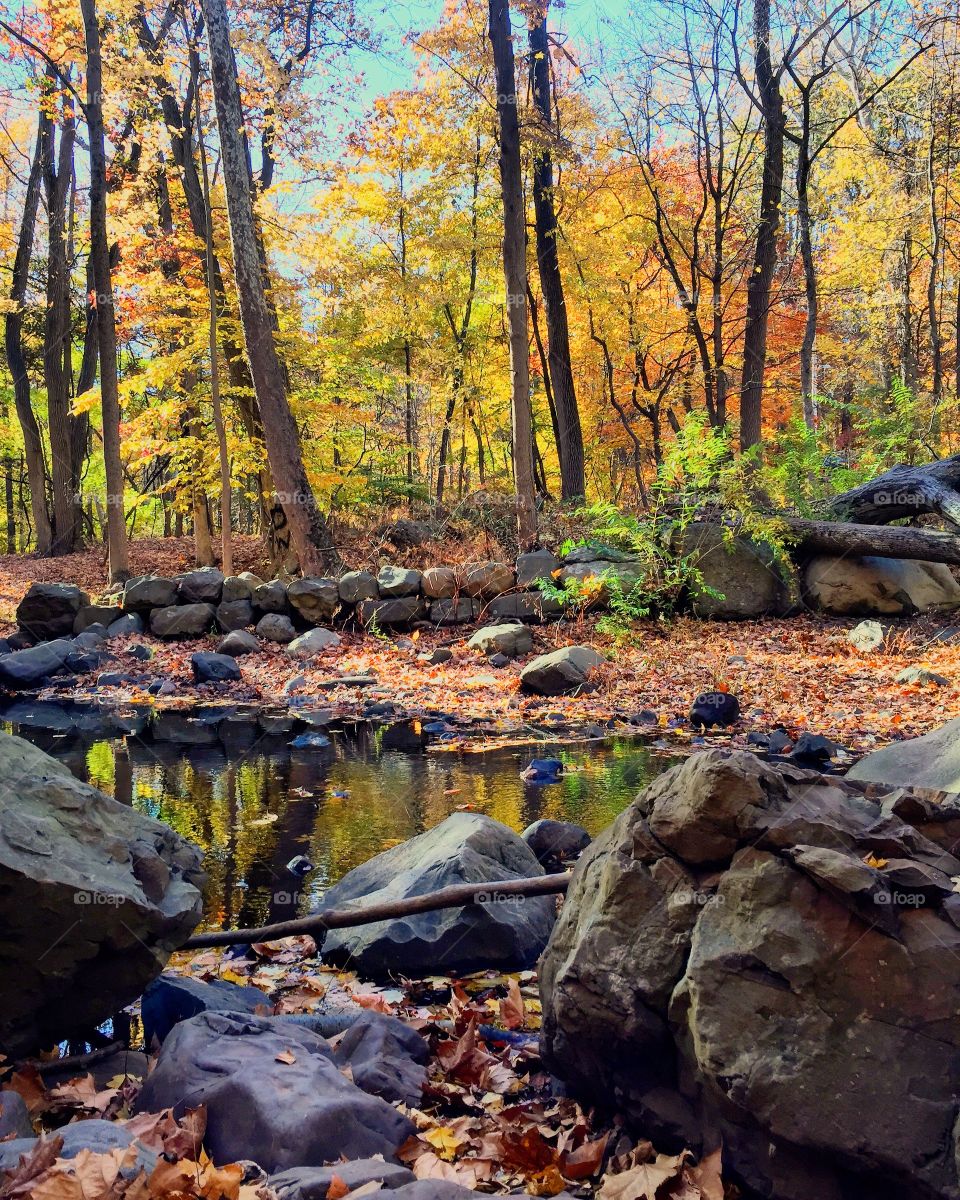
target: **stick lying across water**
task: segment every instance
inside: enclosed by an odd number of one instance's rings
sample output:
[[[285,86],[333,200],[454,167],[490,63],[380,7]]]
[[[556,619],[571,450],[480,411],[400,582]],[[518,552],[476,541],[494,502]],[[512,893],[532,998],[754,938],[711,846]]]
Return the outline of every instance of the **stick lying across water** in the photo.
[[[535,877],[490,882],[485,884],[456,884],[422,895],[404,899],[346,908],[322,910],[309,916],[252,929],[212,931],[191,936],[183,945],[182,949],[235,945],[274,940],[295,935],[320,933],[331,929],[346,928],[448,908],[471,905],[507,903],[514,899],[565,892],[570,882],[571,871]]]

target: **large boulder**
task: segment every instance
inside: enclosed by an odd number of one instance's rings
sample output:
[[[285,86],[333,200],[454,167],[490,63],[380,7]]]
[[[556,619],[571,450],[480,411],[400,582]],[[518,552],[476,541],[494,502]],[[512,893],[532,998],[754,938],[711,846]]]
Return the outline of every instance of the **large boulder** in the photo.
[[[704,522],[694,522],[686,527],[678,539],[678,551],[698,573],[701,587],[695,588],[691,603],[695,614],[702,618],[747,619],[770,614],[782,614],[790,610],[797,588],[792,568],[779,560],[770,544],[742,537],[728,536],[721,525]]]
[[[71,635],[74,631],[74,625],[78,612],[90,603],[89,597],[77,586],[61,583],[33,583],[17,607],[16,618],[19,628],[23,630],[36,642]]]
[[[617,589],[625,595],[630,593],[636,585],[643,582],[648,576],[648,568],[640,560],[612,561],[601,559],[570,562],[570,558],[560,571],[557,579],[565,586],[573,585],[585,599],[597,604],[604,604],[609,600],[612,590]]]
[[[810,603],[826,612],[837,615],[876,614],[897,614],[960,607],[960,586],[947,566],[943,564],[868,556],[859,558],[851,556],[845,557],[819,556],[809,561],[804,571],[804,586]]]
[[[221,601],[224,582],[224,574],[214,567],[204,567],[186,573],[179,577],[178,598],[182,604],[207,603],[217,605]]]
[[[380,596],[387,598],[416,597],[420,593],[422,576],[420,571],[394,566],[383,566],[377,574],[377,583]]]
[[[552,584],[554,580],[554,574],[560,570],[561,566],[559,559],[550,551],[541,549],[520,554],[516,562],[516,578],[517,586],[523,588],[536,588],[541,580]]]
[[[150,613],[150,629],[154,636],[165,638],[185,638],[201,636],[210,630],[214,623],[216,610],[212,604],[200,602],[155,609]]]
[[[192,932],[202,913],[200,852],[166,826],[76,780],[67,768],[20,738],[0,734],[0,776],[5,782],[5,797],[0,804],[0,1048],[10,1058],[32,1053],[66,1037],[82,1035],[140,995],[146,985],[160,973],[170,953]]]
[[[253,599],[255,607],[262,613],[268,613],[287,614],[291,610],[288,602],[286,585],[280,580],[275,579],[271,581],[253,586]]]
[[[129,580],[125,585],[122,598],[123,611],[148,615],[153,608],[165,608],[176,604],[178,593],[178,582],[170,577],[148,576]]]
[[[516,584],[516,574],[513,567],[506,564],[492,561],[467,563],[463,567],[461,573],[462,591],[468,596],[490,598],[513,589]]]
[[[512,658],[519,657],[530,652],[533,644],[532,634],[527,626],[519,623],[505,623],[486,627],[475,632],[470,638],[467,644],[469,648],[478,649],[488,656],[499,653]]]
[[[520,673],[520,682],[524,690],[545,695],[557,695],[576,692],[588,682],[592,672],[604,662],[601,655],[590,646],[570,646],[539,656],[526,665]]]
[[[847,773],[847,778],[892,787],[908,787],[960,793],[960,717],[924,735],[892,743],[861,758]]]
[[[723,1143],[725,1165],[748,1195],[788,1200],[932,1200],[955,1200],[960,1193],[956,1150],[960,1067],[960,931],[951,919],[958,860],[850,784],[789,766],[778,771],[749,754],[713,750],[697,754],[655,780],[582,856],[539,971],[544,1014],[542,1048],[548,1064],[580,1096],[617,1111],[646,1137],[703,1152]]]
[[[511,969],[532,966],[545,945],[554,921],[555,905],[551,897],[517,899],[490,894],[481,903],[328,932],[323,947],[324,959],[347,964],[367,977],[383,977],[392,973],[414,976],[484,968]],[[544,871],[525,842],[508,827],[480,813],[457,812],[429,831],[381,853],[353,870],[325,893],[323,908],[333,908],[362,898],[371,903],[403,899],[428,893],[450,884],[475,883],[479,895],[490,882],[542,875]]]
[[[366,1094],[348,1080],[333,1062],[330,1046],[320,1035],[296,1023],[228,1013],[205,1012],[178,1024],[165,1040],[154,1071],[149,1076],[137,1100],[137,1111],[150,1112],[172,1107],[176,1116],[202,1103],[208,1109],[204,1145],[215,1164],[251,1159],[270,1172],[334,1162],[341,1158],[390,1157],[414,1129],[412,1122],[381,1098]]]
[[[338,583],[335,579],[309,577],[292,581],[287,588],[287,599],[294,610],[310,625],[321,625],[334,617],[340,605],[340,595]]]
[[[78,611],[74,619],[72,630],[75,635],[81,634],[91,626],[96,625],[102,625],[105,629],[122,617],[122,611],[117,605],[89,604],[81,607]]]
[[[70,639],[60,639],[25,649],[8,653],[0,656],[0,686],[15,690],[27,690],[37,688],[50,676],[67,669],[67,660],[78,649]]]
[[[226,633],[234,630],[243,629],[253,623],[254,614],[252,600],[242,598],[240,599],[222,601],[216,608],[216,622],[219,629]]]
[[[338,585],[339,596],[342,603],[353,605],[363,600],[376,599],[380,597],[376,577],[368,571],[352,571],[344,574],[340,579]]]
[[[385,627],[409,624],[426,616],[427,610],[425,601],[418,596],[404,596],[392,599],[366,600],[359,603],[356,609],[357,619],[363,627]]]

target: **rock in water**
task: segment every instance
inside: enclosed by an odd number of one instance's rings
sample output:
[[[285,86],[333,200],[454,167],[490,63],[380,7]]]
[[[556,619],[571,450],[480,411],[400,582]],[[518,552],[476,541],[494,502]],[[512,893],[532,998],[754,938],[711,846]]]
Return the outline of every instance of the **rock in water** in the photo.
[[[362,975],[380,978],[392,972],[421,976],[450,971],[468,971],[483,968],[514,969],[532,966],[545,945],[554,921],[555,905],[552,897],[501,897],[491,892],[482,903],[326,933],[322,955],[333,962],[347,962]],[[371,903],[408,898],[460,883],[474,883],[481,894],[487,884],[500,880],[543,875],[544,871],[525,842],[506,826],[480,813],[458,812],[425,833],[384,852],[356,868],[326,892],[323,907],[337,907],[361,897]]]
[[[341,1157],[360,1158],[379,1154],[392,1158],[397,1147],[414,1131],[413,1123],[382,1099],[366,1094],[347,1079],[333,1062],[331,1049],[324,1038],[297,1023],[208,1011],[178,1024],[164,1043],[156,1067],[147,1080],[136,1103],[139,1112],[155,1112],[171,1106],[177,1116],[201,1103],[207,1107],[206,1151],[217,1165],[250,1158],[269,1172],[336,1161]]]
[[[74,632],[74,623],[81,608],[90,605],[89,597],[76,586],[60,583],[33,583],[17,607],[16,616],[18,626],[37,642],[70,635]]]
[[[586,829],[574,823],[543,818],[534,822],[524,830],[521,836],[545,868],[554,869],[563,863],[576,858],[587,848],[591,840],[590,836]]]
[[[960,1072],[960,933],[950,919],[951,898],[940,890],[959,872],[959,861],[849,784],[790,766],[777,770],[747,753],[701,752],[655,780],[583,855],[539,970],[544,1017],[542,1048],[551,1069],[568,1081],[577,1095],[617,1108],[644,1136],[702,1150],[723,1142],[725,1164],[748,1193],[788,1200],[953,1199],[960,1193],[954,1144]]]
[[[6,786],[0,809],[0,1050],[11,1058],[33,1053],[69,1036],[81,1035],[136,998],[161,971],[168,956],[193,930],[202,914],[200,851],[167,827],[77,781],[68,769],[23,740],[0,733],[0,775]]]

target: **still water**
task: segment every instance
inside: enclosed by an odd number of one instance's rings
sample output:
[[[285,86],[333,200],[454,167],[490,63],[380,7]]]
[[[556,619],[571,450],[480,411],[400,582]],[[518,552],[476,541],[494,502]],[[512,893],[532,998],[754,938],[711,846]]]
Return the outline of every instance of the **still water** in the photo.
[[[255,926],[304,914],[315,904],[326,887],[380,851],[429,828],[460,807],[483,812],[519,831],[540,817],[576,821],[594,835],[613,820],[649,780],[675,762],[628,738],[561,747],[547,745],[472,753],[440,750],[416,723],[336,725],[324,729],[329,747],[293,749],[291,732],[266,733],[249,721],[144,720],[137,713],[105,730],[103,722],[62,716],[63,709],[32,706],[0,712],[6,730],[27,738],[65,763],[78,778],[164,822],[204,849],[206,873],[205,922],[207,928]],[[560,782],[543,787],[523,781],[521,772],[534,756],[562,758],[565,770]],[[302,854],[313,867],[301,878],[286,865]]]

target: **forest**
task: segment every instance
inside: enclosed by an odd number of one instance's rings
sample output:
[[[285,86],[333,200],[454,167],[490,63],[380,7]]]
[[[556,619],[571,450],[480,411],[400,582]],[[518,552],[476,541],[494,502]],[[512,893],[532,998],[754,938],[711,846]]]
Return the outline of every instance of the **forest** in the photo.
[[[563,33],[564,10],[533,3],[493,14],[473,0],[447,4],[425,30],[375,30],[350,2],[198,6],[174,1],[164,7],[54,4],[5,11],[3,25],[3,246],[7,272],[2,426],[7,549],[57,555],[109,539],[114,577],[124,571],[126,538],[193,532],[197,564],[211,563],[231,528],[270,537],[275,556],[334,561],[338,527],[368,524],[394,508],[424,513],[515,503],[521,544],[536,543],[537,514],[603,501],[641,512],[696,474],[740,456],[771,504],[806,516],[889,466],[938,458],[954,450],[959,362],[957,19],[939,6],[882,1],[798,9],[769,0],[668,0],[649,13],[598,5],[592,35]],[[356,71],[401,50],[410,58],[409,86],[377,93]]]

